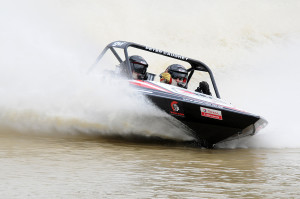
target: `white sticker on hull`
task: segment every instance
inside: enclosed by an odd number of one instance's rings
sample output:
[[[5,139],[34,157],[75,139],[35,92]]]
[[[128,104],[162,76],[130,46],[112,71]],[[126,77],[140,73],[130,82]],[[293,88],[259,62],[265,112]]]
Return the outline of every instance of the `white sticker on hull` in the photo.
[[[217,110],[207,108],[201,107],[200,108],[201,114],[202,116],[211,118],[220,120],[224,119],[222,117],[222,112]]]

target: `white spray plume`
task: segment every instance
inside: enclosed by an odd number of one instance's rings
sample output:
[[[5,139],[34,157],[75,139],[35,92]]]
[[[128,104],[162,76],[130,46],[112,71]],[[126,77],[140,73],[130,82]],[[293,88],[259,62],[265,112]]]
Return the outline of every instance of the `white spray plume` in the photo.
[[[228,98],[234,99],[234,104],[265,117],[269,122],[268,126],[259,133],[253,137],[227,143],[219,146],[234,148],[236,147],[267,148],[300,148],[300,128],[298,124],[298,114],[300,111],[299,103],[300,99],[299,87],[300,87],[299,75],[300,73],[298,53],[300,50],[300,42],[299,38],[292,38],[283,42],[279,42],[257,49],[251,53],[242,65],[238,66],[229,72],[222,76],[223,88]]]
[[[80,33],[71,33],[72,26],[63,27],[62,23],[55,24],[58,20],[58,16],[49,19],[49,13],[44,13],[40,10],[36,13],[30,5],[24,5],[24,10],[14,14],[11,21],[2,19],[6,31],[1,32],[1,47],[0,51],[3,56],[0,61],[0,127],[10,128],[19,132],[28,132],[42,134],[60,133],[65,134],[118,135],[123,136],[137,134],[144,136],[154,136],[171,139],[182,140],[192,140],[191,136],[184,134],[180,128],[180,124],[165,113],[159,110],[141,96],[132,91],[127,82],[121,79],[117,79],[106,74],[87,74],[88,69],[92,63],[103,46],[93,46],[87,40],[83,42]],[[34,11],[26,15],[22,20],[21,15],[30,11]],[[38,4],[40,9],[44,9],[45,5]],[[38,13],[42,16],[36,19]],[[6,6],[13,6],[8,2]]]

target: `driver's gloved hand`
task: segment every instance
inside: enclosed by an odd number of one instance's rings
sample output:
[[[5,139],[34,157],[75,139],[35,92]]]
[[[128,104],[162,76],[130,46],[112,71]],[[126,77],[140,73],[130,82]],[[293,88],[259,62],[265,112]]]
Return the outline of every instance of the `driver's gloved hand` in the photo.
[[[205,81],[203,81],[199,83],[199,87],[196,87],[198,88],[194,91],[198,92],[208,95],[212,95],[209,88],[209,84]]]
[[[200,91],[201,89],[202,93],[209,95],[211,95],[210,89],[209,88],[209,84],[205,81],[203,81],[199,83]]]

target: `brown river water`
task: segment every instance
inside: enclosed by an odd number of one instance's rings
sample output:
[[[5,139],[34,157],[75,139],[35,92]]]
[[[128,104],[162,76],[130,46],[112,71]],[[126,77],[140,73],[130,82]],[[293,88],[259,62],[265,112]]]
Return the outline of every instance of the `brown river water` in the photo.
[[[198,148],[178,143],[162,142],[152,140],[134,140],[118,138],[92,137],[84,137],[76,136],[62,137],[29,135],[1,132],[0,147],[1,183],[0,188],[1,198],[300,198],[300,162],[299,149],[217,149],[211,150]]]

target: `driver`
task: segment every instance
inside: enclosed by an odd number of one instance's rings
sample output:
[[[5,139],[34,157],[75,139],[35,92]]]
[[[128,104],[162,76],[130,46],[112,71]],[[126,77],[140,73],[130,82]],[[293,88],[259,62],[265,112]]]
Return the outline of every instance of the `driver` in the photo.
[[[147,73],[146,73],[148,66],[148,64],[143,57],[136,55],[134,55],[129,57],[130,64],[132,71],[132,75],[135,80],[145,80],[147,77]]]
[[[134,80],[146,80],[147,78],[147,72],[148,64],[143,57],[137,55],[133,55],[129,57],[130,69],[131,70],[129,74],[127,71],[128,71],[126,63],[126,61],[121,62],[120,65],[117,65],[117,73],[122,74],[128,77],[128,75],[132,72],[132,76]],[[129,77],[130,78],[131,78],[131,74]]]
[[[160,75],[160,82],[169,84],[181,87],[186,88],[188,73],[184,66],[177,64],[173,64],[169,66],[168,66],[166,70],[162,73]]]

